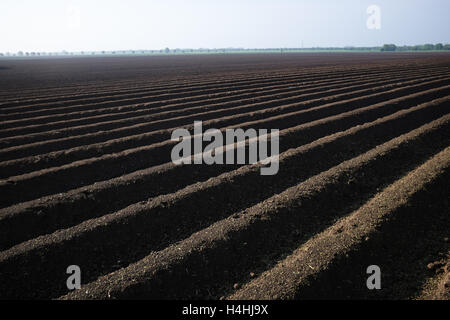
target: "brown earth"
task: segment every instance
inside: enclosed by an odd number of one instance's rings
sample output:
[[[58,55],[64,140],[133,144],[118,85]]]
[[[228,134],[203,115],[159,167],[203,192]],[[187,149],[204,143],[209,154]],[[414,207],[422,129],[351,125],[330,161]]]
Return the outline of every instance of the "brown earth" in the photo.
[[[0,299],[42,299],[370,299],[449,299],[448,265],[450,218],[450,55],[434,53],[351,53],[347,54],[283,54],[84,58],[0,60]],[[181,127],[192,130],[195,120],[202,120],[204,128],[280,129],[280,167],[277,176],[260,176],[261,165],[173,165],[169,154],[176,143],[170,140],[172,131]],[[66,284],[68,265],[81,266],[83,289],[69,293]],[[366,268],[371,265],[381,266],[382,290],[368,290]]]

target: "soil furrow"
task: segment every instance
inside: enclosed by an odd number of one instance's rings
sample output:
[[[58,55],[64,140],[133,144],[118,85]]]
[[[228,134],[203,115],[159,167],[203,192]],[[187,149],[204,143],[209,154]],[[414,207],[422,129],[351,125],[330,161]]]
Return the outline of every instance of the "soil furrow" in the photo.
[[[347,99],[355,97],[360,98],[363,93],[367,93],[366,89],[361,90],[325,97],[325,93],[320,94],[323,97],[305,101],[299,104],[292,104],[285,106],[275,100],[276,107],[272,107],[273,103],[255,103],[248,105],[239,106],[232,108],[226,108],[221,111],[207,111],[203,112],[203,118],[198,113],[194,117],[189,116],[160,120],[110,130],[84,134],[80,136],[70,136],[66,138],[58,138],[60,131],[56,131],[52,137],[48,137],[45,142],[35,142],[29,143],[30,136],[18,137],[11,139],[6,139],[6,144],[15,143],[21,143],[21,146],[11,147],[0,150],[1,157],[4,161],[35,155],[37,150],[45,153],[52,152],[56,149],[67,149],[73,147],[87,145],[126,136],[130,139],[135,140],[133,136],[144,133],[143,137],[152,137],[150,132],[158,130],[158,126],[166,129],[170,128],[174,121],[180,121],[184,124],[201,119],[206,120],[211,118],[211,113],[218,112],[236,114],[233,118],[245,116],[255,119],[270,115],[269,111],[282,112],[290,111],[289,109],[312,107],[325,103]],[[427,87],[439,80],[432,81],[418,84],[418,88],[425,86]],[[399,83],[400,86],[417,82],[416,80],[410,80],[403,83]],[[244,113],[237,113],[233,111],[256,110],[257,111]],[[143,139],[141,143],[149,143],[156,140]],[[377,92],[380,87],[374,87],[369,90]],[[398,90],[391,90],[387,92],[399,94]],[[211,105],[209,108],[222,107],[220,103],[218,106]],[[31,139],[35,138],[41,134],[32,135]],[[208,110],[205,105],[202,109]],[[98,127],[96,124],[92,127]],[[158,134],[157,131],[152,134]],[[81,126],[81,130],[85,129]]]
[[[326,77],[309,78],[305,78],[304,75],[295,77],[291,80],[282,79],[278,81],[276,86],[272,82],[261,84],[252,89],[231,90],[224,93],[218,93],[203,95],[205,97],[228,96],[233,93],[246,92],[250,92],[264,88],[269,89],[279,87],[286,87],[298,84],[299,83],[311,85],[315,83],[325,83],[344,78],[357,78],[366,75],[387,75],[391,73],[396,74],[407,72],[411,72],[411,70],[407,68],[400,70],[393,70],[382,72],[378,71],[353,73],[345,73],[345,72],[333,74]],[[82,100],[82,104],[68,107],[60,107],[54,106],[51,108],[32,111],[26,111],[22,110],[21,112],[4,114],[2,116],[3,120],[15,119],[13,118],[23,119],[24,117],[46,115],[47,112],[51,115],[56,114],[64,114],[76,112],[76,111],[81,112],[84,110],[95,111],[100,111],[103,109],[113,109],[111,108],[102,108],[95,104],[89,103],[88,101]],[[188,98],[182,98],[166,100],[156,103],[148,103],[148,105],[160,105],[164,103],[164,101],[178,100],[187,102],[192,100],[193,96]],[[443,71],[442,67],[424,68],[421,72]],[[202,97],[202,95],[194,96],[197,100]],[[117,109],[121,107],[116,107]]]
[[[4,207],[17,203],[19,199],[30,200],[43,196],[65,191],[84,185],[108,179],[145,168],[161,164],[170,161],[171,150],[176,143],[172,141],[165,141],[153,145],[129,149],[116,154],[111,154],[86,160],[82,160],[58,167],[43,170],[9,178],[8,180],[0,180],[0,190],[6,197],[0,201],[0,206]],[[335,106],[331,109],[338,114],[337,118],[346,118],[357,115],[358,121],[364,122],[364,113],[369,110],[369,118],[374,113],[379,116],[385,108],[405,108],[428,100],[437,95],[440,90],[442,95],[448,94],[449,87],[434,89],[426,93],[416,93],[408,96],[386,101],[378,98],[368,100],[369,107],[364,107],[365,103],[359,98],[351,103],[352,107],[358,109],[344,112]],[[238,127],[259,129],[264,128],[284,128],[319,119],[324,118],[323,110],[312,113],[312,118],[307,117],[303,112],[294,112],[290,114],[268,118],[262,120],[245,123],[240,122]],[[374,105],[370,105],[379,101],[384,101]],[[349,125],[354,125],[352,120]],[[435,111],[444,112],[440,109]],[[301,121],[298,119],[301,114]]]
[[[58,133],[77,133],[76,129],[83,129],[88,132],[92,132],[93,129],[98,128],[104,130],[117,128],[125,123],[130,124],[134,124],[151,121],[158,115],[152,109],[133,111],[127,113],[108,116],[101,115],[97,116],[89,117],[85,119],[76,119],[68,121],[58,121],[54,123],[44,124],[33,124],[28,126],[8,128],[8,124],[5,124],[5,129],[0,130],[0,141],[4,140],[8,142],[18,136],[30,135],[39,136],[54,131]],[[273,95],[278,99],[279,103],[292,103],[320,97],[326,94],[339,94],[348,91],[351,87],[345,87],[341,88],[338,84],[330,87],[335,89],[326,90],[323,92],[314,93],[314,88],[310,94],[304,93],[302,89],[297,89],[290,93],[285,94],[286,98],[281,95]],[[217,104],[218,107],[225,107],[230,104],[235,107],[254,101],[255,97],[241,101],[234,101],[227,103]],[[370,88],[371,85],[357,85],[352,88],[356,91],[359,89]],[[395,84],[395,80],[384,80],[386,86]],[[275,103],[276,99],[269,99],[268,103]],[[435,76],[436,79],[445,78],[445,72],[441,77]],[[185,113],[188,110],[182,109],[177,111]],[[195,110],[202,109],[198,105]],[[424,77],[428,79],[433,77]],[[383,83],[382,80],[377,83]],[[174,110],[175,114],[178,112]]]
[[[369,199],[381,189],[390,184],[440,150],[429,144],[436,140],[425,135],[413,142],[404,136],[397,138],[358,157],[343,163],[279,194],[216,223],[160,251],[156,251],[136,263],[100,278],[77,291],[69,294],[67,298],[74,299],[82,298],[93,299],[124,298],[216,298],[232,289],[235,283],[248,281],[250,272],[259,272],[266,269],[291,252],[292,248],[303,242],[332,224],[340,217],[347,215]],[[403,152],[415,155],[405,161]],[[387,159],[392,166],[384,166]],[[372,174],[377,169],[376,181]]]
[[[289,256],[230,296],[229,299],[354,299],[402,299],[411,298],[420,288],[431,252],[437,255],[448,250],[450,246],[442,239],[447,235],[450,224],[448,212],[449,191],[445,187],[450,176],[450,148],[446,148],[421,166],[382,191],[360,208],[305,243]],[[367,276],[366,269],[375,262],[382,270],[382,290],[368,290],[366,283]],[[430,197],[436,201],[429,203]],[[410,248],[405,252],[406,247]]]
[[[0,211],[1,250],[35,236],[54,231],[60,228],[68,227],[87,219],[97,217],[159,194],[174,192],[178,189],[186,186],[194,181],[203,181],[227,171],[232,171],[237,166],[176,166],[172,162],[111,180],[74,190],[60,196],[49,197],[4,209]],[[352,128],[355,119],[349,119],[348,123],[342,128],[351,127],[343,132],[337,132],[343,123],[321,120],[280,131],[280,153],[299,145],[311,143],[307,148],[322,146],[326,143],[333,142],[328,148],[332,148],[341,157],[350,155],[355,156],[351,152],[363,150],[403,133],[438,117],[442,112],[436,112],[449,100],[444,98],[407,110],[398,112],[377,120]],[[292,176],[296,176],[294,172],[289,172],[281,181],[289,184]],[[279,172],[273,184],[278,185]],[[306,161],[302,158],[294,160],[300,163]],[[306,167],[314,168],[314,164],[305,164]],[[347,148],[347,144],[350,148],[349,153],[343,153]],[[330,161],[338,161],[333,157],[328,157]],[[394,122],[397,127],[391,128]],[[321,140],[312,143],[316,138]],[[318,152],[329,152],[322,149]],[[16,227],[22,225],[21,230]],[[340,162],[331,162],[335,165]],[[414,117],[412,121],[410,113]],[[328,135],[328,138],[320,138]],[[258,177],[253,178],[258,181]],[[430,108],[434,109],[431,113]]]
[[[229,192],[219,187],[226,183],[232,190],[235,178],[224,177],[196,186],[194,191],[187,189],[127,208],[113,215],[83,223],[71,229],[58,231],[52,235],[41,237],[0,253],[2,284],[12,280],[24,292],[27,286],[39,287],[42,294],[51,296],[65,286],[65,281],[60,282],[58,268],[65,269],[67,263],[83,266],[84,280],[94,280],[103,273],[119,268],[121,263],[126,265],[131,261],[137,261],[154,249],[164,251],[151,253],[152,259],[146,256],[147,269],[154,277],[144,279],[152,281],[152,291],[138,294],[148,294],[152,297],[163,294],[158,287],[159,280],[168,290],[161,297],[168,297],[175,292],[179,297],[192,295],[192,286],[209,283],[210,276],[232,262],[224,256],[221,260],[216,255],[223,251],[237,250],[233,255],[241,255],[243,250],[249,251],[246,258],[240,258],[243,263],[262,262],[254,258],[271,249],[281,250],[274,238],[285,236],[289,241],[300,224],[296,219],[306,219],[306,211],[312,220],[317,218],[314,213],[327,212],[325,219],[327,223],[343,212],[327,207],[337,200],[341,208],[355,204],[355,191],[360,198],[374,191],[433,154],[449,141],[442,139],[449,128],[449,117],[430,125],[426,125],[375,148],[362,155],[344,162],[250,208],[241,210],[230,205]],[[254,194],[263,191],[262,184],[244,175],[247,183],[236,181],[241,194]],[[179,286],[164,277],[172,270],[177,274],[175,281],[180,281],[180,276],[189,278],[193,275],[188,270],[182,271],[187,266],[200,277],[196,281],[181,281]],[[167,232],[174,237],[187,236],[195,229],[207,228],[178,243],[163,248],[174,241],[167,242]],[[270,230],[271,226],[280,227],[261,243],[255,233],[265,233],[264,229]],[[34,265],[34,259],[39,259],[42,271],[31,273],[27,271],[27,265]],[[211,221],[211,202],[224,204],[222,210],[215,209],[215,220]],[[382,170],[375,180],[369,173],[384,167],[386,159],[392,165]],[[174,232],[170,222],[165,228],[161,221],[173,222],[176,218],[178,229]],[[158,268],[163,265],[167,267],[159,272],[150,271],[155,263]],[[326,222],[309,224],[315,230]],[[404,153],[412,153],[407,162],[403,160]],[[128,290],[125,296],[132,297],[137,292]],[[288,158],[300,150],[293,150],[284,157]],[[213,199],[205,194],[212,187]],[[254,172],[258,170],[258,166],[252,166],[247,169]],[[132,271],[127,276],[141,278]],[[237,249],[238,242],[247,244]],[[234,266],[242,270],[240,262]],[[181,200],[183,210],[177,207]],[[290,169],[298,172],[298,166]],[[192,246],[191,251],[183,246]],[[187,217],[182,215],[188,209]],[[214,190],[214,184],[220,188]],[[238,199],[233,199],[235,205]],[[130,246],[136,249],[130,251]],[[215,223],[219,219],[226,219]]]

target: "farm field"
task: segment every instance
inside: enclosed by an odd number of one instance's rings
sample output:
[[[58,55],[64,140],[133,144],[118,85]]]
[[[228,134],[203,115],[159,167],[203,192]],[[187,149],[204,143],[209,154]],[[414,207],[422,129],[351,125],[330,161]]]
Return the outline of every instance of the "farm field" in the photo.
[[[251,54],[133,57],[0,59],[0,299],[330,299],[411,299],[423,297],[445,298],[450,246],[450,54],[443,53],[295,53],[289,54]],[[204,128],[279,129],[279,173],[271,176],[260,175],[261,165],[173,165],[171,133],[181,127],[192,131],[194,122],[202,120]],[[78,265],[82,271],[82,289],[71,292],[66,288],[67,266]],[[368,290],[366,268],[374,264],[382,269],[382,290]]]

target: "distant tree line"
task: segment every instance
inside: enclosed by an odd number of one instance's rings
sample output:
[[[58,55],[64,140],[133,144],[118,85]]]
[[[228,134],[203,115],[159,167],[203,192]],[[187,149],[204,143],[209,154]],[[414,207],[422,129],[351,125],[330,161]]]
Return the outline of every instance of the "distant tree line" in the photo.
[[[16,53],[5,52],[7,53],[0,53],[0,57],[29,57],[52,56],[76,56],[99,55],[153,55],[182,54],[222,53],[220,54],[233,53],[283,53],[306,52],[346,52],[350,51],[359,52],[403,52],[426,51],[450,51],[450,44],[445,44],[439,43],[437,44],[427,44],[411,46],[398,46],[394,44],[386,44],[381,47],[355,47],[351,46],[343,47],[324,47],[302,48],[265,48],[261,49],[229,48],[216,48],[182,49],[178,48],[174,49],[166,48],[159,50],[133,50],[111,51],[89,51],[69,52],[65,50],[58,52],[27,52],[19,51]]]
[[[387,51],[392,52],[396,51],[400,52],[411,51],[437,51],[450,50],[450,44],[445,44],[444,46],[441,42],[437,44],[429,44],[410,46],[397,46],[394,44],[385,44],[381,49],[381,51]]]

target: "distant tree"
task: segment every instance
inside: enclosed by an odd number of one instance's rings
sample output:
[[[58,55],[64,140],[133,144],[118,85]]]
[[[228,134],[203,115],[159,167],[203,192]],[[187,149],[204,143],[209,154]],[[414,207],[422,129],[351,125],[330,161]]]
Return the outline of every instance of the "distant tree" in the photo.
[[[396,51],[397,49],[396,45],[392,44],[385,44],[381,49],[381,51],[385,51],[390,52]]]
[[[435,45],[435,50],[443,50],[444,49],[444,45],[441,43],[439,43]]]
[[[446,44],[446,46],[445,44],[443,49],[446,50],[450,50],[450,44]]]
[[[170,49],[169,48],[165,48],[165,50],[164,50],[166,54],[170,53]]]

